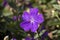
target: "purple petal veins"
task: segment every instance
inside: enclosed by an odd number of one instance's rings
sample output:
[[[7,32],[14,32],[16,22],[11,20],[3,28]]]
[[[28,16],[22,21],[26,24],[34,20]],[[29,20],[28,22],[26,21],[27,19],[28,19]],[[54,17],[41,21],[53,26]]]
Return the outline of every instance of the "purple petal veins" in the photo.
[[[31,8],[30,10],[30,14],[36,16],[37,15],[39,10],[37,9],[39,8]]]
[[[30,14],[29,16],[28,12],[24,11],[22,16],[23,20],[28,21],[30,20]]]
[[[33,23],[31,28],[31,32],[36,32],[36,31],[38,28],[38,23]]]
[[[29,31],[30,29],[31,24],[28,22],[23,21],[20,25],[23,30],[24,28],[24,31]]]
[[[22,16],[23,22],[20,23],[20,27],[23,29],[25,30],[23,31],[27,31],[31,30],[31,32],[36,32],[38,28],[38,24],[42,24],[40,23],[44,22],[44,19],[42,14],[38,14],[39,11],[38,8],[30,8],[29,12],[25,11],[23,12]]]

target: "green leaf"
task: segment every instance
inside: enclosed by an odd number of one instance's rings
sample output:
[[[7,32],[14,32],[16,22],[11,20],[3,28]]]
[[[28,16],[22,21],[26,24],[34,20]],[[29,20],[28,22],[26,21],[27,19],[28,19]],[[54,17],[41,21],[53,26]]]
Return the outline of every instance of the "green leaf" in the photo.
[[[46,0],[41,0],[41,3],[46,3]]]
[[[50,3],[56,3],[56,0],[51,0]]]
[[[60,30],[58,30],[57,33],[60,33]]]
[[[57,31],[58,30],[54,30],[53,32],[52,30],[52,33],[56,33]]]
[[[60,30],[56,30],[58,31],[56,32],[59,37],[60,35]]]
[[[40,36],[42,36],[46,31],[47,30],[42,30],[39,35]]]
[[[0,0],[0,5],[3,1],[4,0]]]
[[[50,26],[60,25],[60,21],[58,19],[54,19],[52,20],[48,20],[47,25]]]
[[[55,5],[52,6],[56,9],[59,10],[60,10],[60,5],[55,4]]]
[[[5,16],[9,16],[13,15],[12,11],[9,10],[11,9],[5,8],[3,11],[3,15]]]
[[[8,3],[12,8],[17,9],[16,2],[16,0],[7,0]]]
[[[42,30],[40,33],[35,35],[34,37],[35,39],[39,37],[40,36],[41,37],[46,31],[47,30]]]
[[[42,3],[48,3],[52,0],[38,0]]]
[[[39,37],[39,35],[37,33],[34,37],[35,39]]]
[[[0,6],[0,17],[3,13],[3,10],[4,8],[1,4]]]

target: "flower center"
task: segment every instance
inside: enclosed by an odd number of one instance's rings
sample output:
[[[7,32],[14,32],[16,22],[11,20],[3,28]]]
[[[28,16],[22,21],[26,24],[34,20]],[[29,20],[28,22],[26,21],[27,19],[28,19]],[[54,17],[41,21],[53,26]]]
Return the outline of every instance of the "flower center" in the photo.
[[[34,18],[32,16],[30,22],[33,23],[34,23]]]

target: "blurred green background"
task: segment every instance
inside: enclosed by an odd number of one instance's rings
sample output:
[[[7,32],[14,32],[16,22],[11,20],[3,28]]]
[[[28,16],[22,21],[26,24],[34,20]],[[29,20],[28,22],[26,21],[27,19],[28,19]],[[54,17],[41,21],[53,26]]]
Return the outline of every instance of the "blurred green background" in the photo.
[[[26,10],[26,9],[31,7],[35,7],[39,8],[40,12],[44,15],[44,21],[45,19],[44,23],[42,23],[39,29],[41,29],[42,25],[47,29],[41,31],[41,32],[35,34],[34,37],[38,39],[38,40],[42,40],[40,39],[41,35],[43,35],[45,31],[46,31],[50,32],[48,33],[48,37],[45,38],[45,40],[60,40],[60,0],[0,0],[0,34],[1,40],[3,40],[4,37],[8,35],[9,35],[9,39],[13,38],[14,37],[18,40],[22,40],[24,38],[29,34],[31,35],[32,34],[28,32],[24,32],[19,26],[19,23],[22,21],[21,16],[24,10]],[[15,20],[11,19],[15,16],[17,17],[17,20]],[[18,17],[18,16],[20,16],[19,20]],[[24,35],[23,36],[23,34],[24,34]],[[38,34],[39,34],[39,35],[38,36]]]

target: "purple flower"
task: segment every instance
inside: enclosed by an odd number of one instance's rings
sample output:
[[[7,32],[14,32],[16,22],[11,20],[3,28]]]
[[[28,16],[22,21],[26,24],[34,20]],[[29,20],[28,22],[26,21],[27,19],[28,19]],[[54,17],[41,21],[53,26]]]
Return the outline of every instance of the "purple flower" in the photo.
[[[13,16],[12,18],[15,22],[18,18],[18,21],[20,19],[20,15],[18,16]]]
[[[32,3],[28,4],[30,5],[26,5],[30,8],[32,8]]]
[[[3,5],[4,6],[8,5],[7,4],[7,0],[4,0]]]
[[[23,12],[22,16],[23,22],[20,23],[20,27],[23,29],[25,30],[23,31],[30,31],[31,29],[31,32],[36,32],[38,28],[38,25],[42,23],[44,20],[43,15],[42,14],[38,14],[39,11],[38,8],[30,8],[29,12],[25,11]]]
[[[45,32],[44,33],[41,37],[41,40],[45,40],[46,39],[44,38],[48,36],[48,32],[47,31]],[[43,25],[40,31],[44,30],[45,28]]]
[[[25,40],[31,40],[31,38],[30,37],[26,37]]]
[[[14,20],[17,20],[17,17],[15,16],[14,15],[12,19]]]
[[[29,37],[26,37],[25,40],[36,40],[32,37],[33,38]]]
[[[46,39],[44,38],[48,36],[48,32],[47,31],[41,36],[41,40],[42,40]]]
[[[27,8],[32,8],[32,3],[27,4],[25,6],[29,7]]]
[[[16,38],[12,38],[11,40],[18,40]]]

